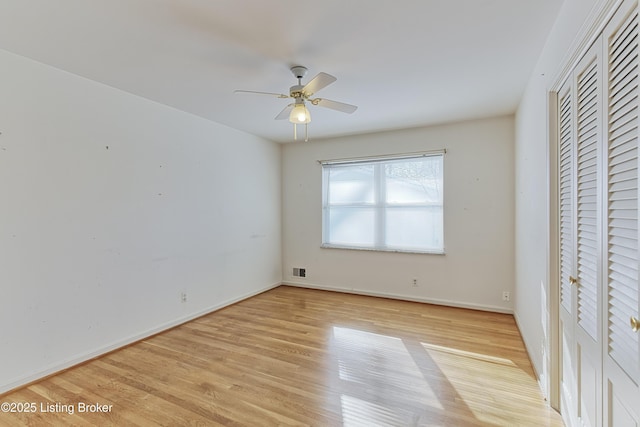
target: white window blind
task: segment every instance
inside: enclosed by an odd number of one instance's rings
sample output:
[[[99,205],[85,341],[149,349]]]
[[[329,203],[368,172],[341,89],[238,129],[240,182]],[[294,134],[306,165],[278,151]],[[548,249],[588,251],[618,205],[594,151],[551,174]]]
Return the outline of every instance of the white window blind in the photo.
[[[433,253],[443,253],[443,153],[434,153],[396,157],[321,162],[323,170],[323,247]]]
[[[638,74],[638,16],[635,12],[609,40],[608,47],[609,64],[608,83],[609,87],[608,96],[609,109],[608,122],[608,216],[608,353],[632,377],[638,377],[638,334],[629,327],[629,317],[637,315],[638,303]]]

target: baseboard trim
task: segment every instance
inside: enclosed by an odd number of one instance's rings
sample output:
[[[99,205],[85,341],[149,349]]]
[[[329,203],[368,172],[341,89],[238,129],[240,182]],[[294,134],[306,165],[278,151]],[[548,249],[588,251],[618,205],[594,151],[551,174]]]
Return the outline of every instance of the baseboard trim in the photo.
[[[438,305],[453,307],[508,314],[513,314],[513,310],[495,306],[484,305],[448,300],[418,297],[407,295],[358,289],[337,287],[320,285],[306,282],[286,281],[281,284],[284,285],[305,288],[331,291],[338,292],[361,295],[378,297],[394,299]]]
[[[519,332],[531,365],[536,381],[543,396],[546,401],[548,401],[548,395],[547,391],[543,377],[539,374],[538,370],[533,362],[531,350],[524,339],[524,335],[522,333],[522,329],[520,326],[521,323],[517,314],[514,311],[514,318],[517,328]]]
[[[193,320],[244,300],[260,294],[280,286],[282,283],[279,282],[257,290],[222,302],[204,309],[179,318],[146,331],[115,342],[95,350],[52,365],[33,374],[24,377],[18,378],[4,385],[0,386],[0,397],[15,391],[82,364],[141,341],[148,338],[176,327]]]

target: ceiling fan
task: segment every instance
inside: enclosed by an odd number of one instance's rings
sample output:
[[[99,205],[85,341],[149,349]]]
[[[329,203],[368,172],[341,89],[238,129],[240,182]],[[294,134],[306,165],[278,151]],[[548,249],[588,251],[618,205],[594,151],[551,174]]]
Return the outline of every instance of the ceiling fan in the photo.
[[[305,141],[308,141],[307,125],[311,120],[311,115],[305,103],[307,101],[313,105],[327,108],[350,114],[356,110],[357,106],[321,98],[310,98],[317,92],[337,80],[335,77],[323,72],[316,75],[313,79],[303,86],[301,81],[307,73],[307,68],[303,66],[293,66],[290,70],[298,80],[298,84],[291,87],[289,91],[289,95],[267,92],[263,92],[243,90],[237,90],[233,93],[245,93],[275,96],[279,98],[293,98],[294,102],[286,106],[274,119],[279,120],[288,118],[290,122],[294,124],[294,140],[297,140],[297,124],[305,124]]]

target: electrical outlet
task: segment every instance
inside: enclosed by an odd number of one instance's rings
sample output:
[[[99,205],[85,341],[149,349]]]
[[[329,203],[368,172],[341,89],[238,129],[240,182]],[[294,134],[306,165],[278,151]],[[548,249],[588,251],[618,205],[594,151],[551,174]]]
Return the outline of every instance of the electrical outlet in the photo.
[[[306,277],[306,270],[305,268],[301,268],[300,267],[299,272],[300,277]]]
[[[187,301],[187,293],[185,292],[181,292],[180,296],[181,300],[182,303],[186,303]]]
[[[503,291],[502,296],[502,300],[506,302],[509,302],[510,300],[510,292],[506,291]]]
[[[418,287],[418,282],[417,278],[414,278],[412,281],[412,286],[414,287]]]

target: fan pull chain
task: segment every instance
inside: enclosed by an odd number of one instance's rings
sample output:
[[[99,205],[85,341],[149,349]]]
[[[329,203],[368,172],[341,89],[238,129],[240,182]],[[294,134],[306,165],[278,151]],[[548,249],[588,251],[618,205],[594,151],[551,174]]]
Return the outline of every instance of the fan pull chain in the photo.
[[[304,141],[307,142],[308,142],[308,124],[304,123],[305,129],[305,136]],[[297,141],[297,124],[295,124],[293,125],[294,133],[294,141]]]

